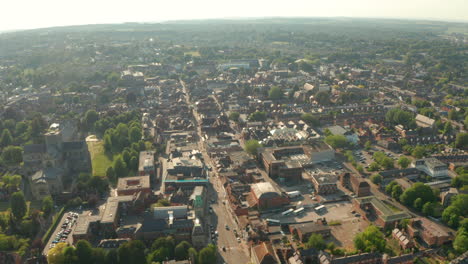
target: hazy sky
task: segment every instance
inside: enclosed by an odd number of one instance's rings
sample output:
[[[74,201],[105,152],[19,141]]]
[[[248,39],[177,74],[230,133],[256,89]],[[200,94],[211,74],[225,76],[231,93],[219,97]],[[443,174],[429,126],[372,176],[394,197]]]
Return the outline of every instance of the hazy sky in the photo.
[[[69,25],[105,23],[136,22],[154,22],[170,20],[211,18],[267,17],[276,16],[292,17],[296,16],[305,17],[333,17],[337,16],[352,17],[412,18],[419,19],[454,20],[468,21],[468,0],[280,0],[125,0],[0,0],[0,30],[22,29]]]

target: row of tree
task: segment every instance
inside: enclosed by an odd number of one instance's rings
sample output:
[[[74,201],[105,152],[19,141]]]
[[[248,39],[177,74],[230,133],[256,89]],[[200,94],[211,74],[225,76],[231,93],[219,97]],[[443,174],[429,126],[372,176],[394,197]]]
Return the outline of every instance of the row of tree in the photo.
[[[199,251],[199,252],[190,245],[190,243],[183,241],[176,245],[173,237],[162,237],[154,241],[151,247],[147,248],[143,242],[139,240],[133,240],[123,244],[117,249],[112,249],[108,251],[101,248],[93,248],[89,242],[85,240],[78,241],[75,247],[69,246],[65,243],[59,243],[52,249],[48,252],[47,259],[49,264],[125,264],[129,263],[144,264],[161,263],[168,260],[191,260],[197,264],[216,264],[216,250],[215,246],[211,244]]]

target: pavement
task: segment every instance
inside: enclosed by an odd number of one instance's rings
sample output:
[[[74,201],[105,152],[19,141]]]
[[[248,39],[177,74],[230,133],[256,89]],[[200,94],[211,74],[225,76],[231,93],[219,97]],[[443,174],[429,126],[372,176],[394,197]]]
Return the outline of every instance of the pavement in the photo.
[[[241,234],[240,230],[236,222],[235,216],[232,210],[229,206],[229,202],[226,198],[227,194],[213,163],[206,150],[202,140],[201,121],[200,117],[195,108],[193,108],[193,114],[196,122],[199,141],[198,143],[199,149],[202,153],[205,163],[214,169],[210,173],[209,182],[210,180],[211,185],[208,189],[208,201],[214,200],[214,202],[211,206],[213,210],[208,220],[208,225],[213,225],[213,231],[218,231],[218,238],[211,242],[217,246],[218,250],[218,263],[232,263],[241,264],[249,262],[248,246],[245,244],[245,240],[241,239],[241,242],[238,242],[234,230]],[[189,95],[186,89],[185,83],[181,82],[183,90],[186,95],[186,101],[188,105],[192,105]]]

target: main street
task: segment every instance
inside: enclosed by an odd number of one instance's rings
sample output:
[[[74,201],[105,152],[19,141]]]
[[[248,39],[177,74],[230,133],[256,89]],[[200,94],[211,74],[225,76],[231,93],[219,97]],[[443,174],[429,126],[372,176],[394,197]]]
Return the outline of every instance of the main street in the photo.
[[[240,264],[249,262],[248,250],[244,240],[242,238],[239,243],[234,232],[235,229],[239,235],[241,233],[236,222],[231,208],[227,199],[227,193],[215,168],[214,163],[211,159],[206,150],[201,129],[201,118],[194,106],[192,110],[197,125],[198,143],[199,150],[201,151],[205,164],[213,169],[209,173],[209,180],[211,184],[208,189],[208,200],[211,204],[210,216],[207,220],[209,225],[214,227],[212,230],[218,232],[218,238],[211,242],[217,246],[219,254],[218,263],[238,263]],[[189,107],[194,105],[191,101],[189,94],[186,88],[185,83],[181,81],[182,88],[185,94],[186,102]],[[210,202],[214,200],[214,204]]]

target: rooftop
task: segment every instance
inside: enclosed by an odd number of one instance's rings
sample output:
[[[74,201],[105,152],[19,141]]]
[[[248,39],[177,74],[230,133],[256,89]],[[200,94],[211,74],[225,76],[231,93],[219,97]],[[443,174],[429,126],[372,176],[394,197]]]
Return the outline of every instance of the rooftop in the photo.
[[[145,188],[150,188],[150,176],[146,175],[147,176],[139,176],[129,177],[119,178],[118,180],[117,189],[118,191],[123,190],[137,190]]]
[[[408,218],[412,218],[411,217],[407,212],[399,211],[401,212],[395,212],[380,200],[374,196],[369,196],[365,197],[355,198],[360,204],[366,204],[370,203],[375,208],[379,211],[383,214],[379,216],[386,221],[394,221]]]

